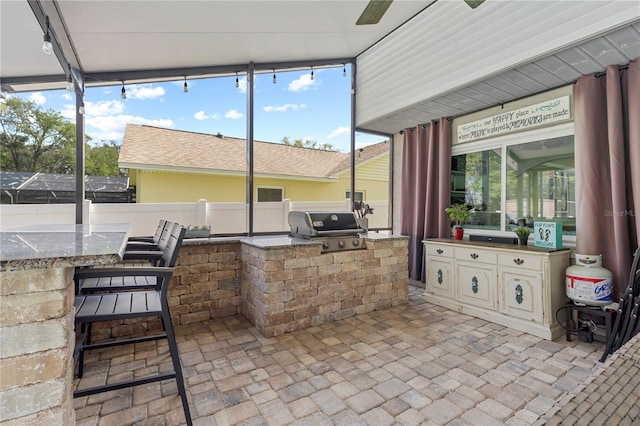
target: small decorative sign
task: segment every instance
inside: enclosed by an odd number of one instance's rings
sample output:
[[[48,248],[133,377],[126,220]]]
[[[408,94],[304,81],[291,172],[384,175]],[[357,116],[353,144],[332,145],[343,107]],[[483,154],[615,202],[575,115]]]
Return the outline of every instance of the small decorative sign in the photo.
[[[562,248],[562,222],[534,222],[534,246],[546,248],[558,249]]]

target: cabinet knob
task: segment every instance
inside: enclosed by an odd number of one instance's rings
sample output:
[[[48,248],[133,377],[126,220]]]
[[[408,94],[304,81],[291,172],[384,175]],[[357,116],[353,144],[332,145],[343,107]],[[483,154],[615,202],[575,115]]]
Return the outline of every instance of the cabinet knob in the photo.
[[[514,258],[513,261],[518,265],[522,265],[524,262],[524,260],[519,258]]]
[[[475,260],[476,259],[480,256],[479,255],[475,253],[471,253],[470,256],[471,258]]]
[[[438,249],[436,250],[437,254],[442,254],[443,252],[443,250],[442,249]]]

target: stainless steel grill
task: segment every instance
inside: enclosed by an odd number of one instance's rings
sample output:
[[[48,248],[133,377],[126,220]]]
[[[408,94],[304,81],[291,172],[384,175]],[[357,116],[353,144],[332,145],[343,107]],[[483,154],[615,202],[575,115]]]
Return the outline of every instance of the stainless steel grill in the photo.
[[[288,220],[291,231],[291,236],[322,242],[322,253],[329,252],[362,249],[366,248],[364,239],[359,235],[365,231],[358,226],[355,213],[351,212],[315,212],[293,211],[289,213]]]

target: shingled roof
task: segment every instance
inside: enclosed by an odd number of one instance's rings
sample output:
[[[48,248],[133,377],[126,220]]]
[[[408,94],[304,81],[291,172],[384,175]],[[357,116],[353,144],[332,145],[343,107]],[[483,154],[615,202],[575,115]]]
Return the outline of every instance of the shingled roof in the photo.
[[[119,156],[119,167],[126,168],[183,171],[206,173],[245,174],[246,165],[246,140],[238,138],[162,128],[144,125],[127,124]],[[277,143],[254,141],[254,172],[259,175],[307,177],[317,179],[334,179],[337,173],[349,167],[349,154],[338,152],[298,147]],[[384,142],[366,147],[357,153],[356,162],[360,163],[376,156],[388,150],[388,143]]]

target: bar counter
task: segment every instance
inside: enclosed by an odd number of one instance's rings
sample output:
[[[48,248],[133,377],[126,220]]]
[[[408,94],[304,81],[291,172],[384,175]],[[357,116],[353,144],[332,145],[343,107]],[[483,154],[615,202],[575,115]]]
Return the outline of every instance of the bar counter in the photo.
[[[74,294],[73,277],[75,266],[102,265],[121,261],[130,229],[128,224],[107,224],[103,225],[43,225],[27,227],[0,234],[0,378],[0,420],[12,424],[40,424],[75,425],[72,391],[74,366],[73,359]]]

